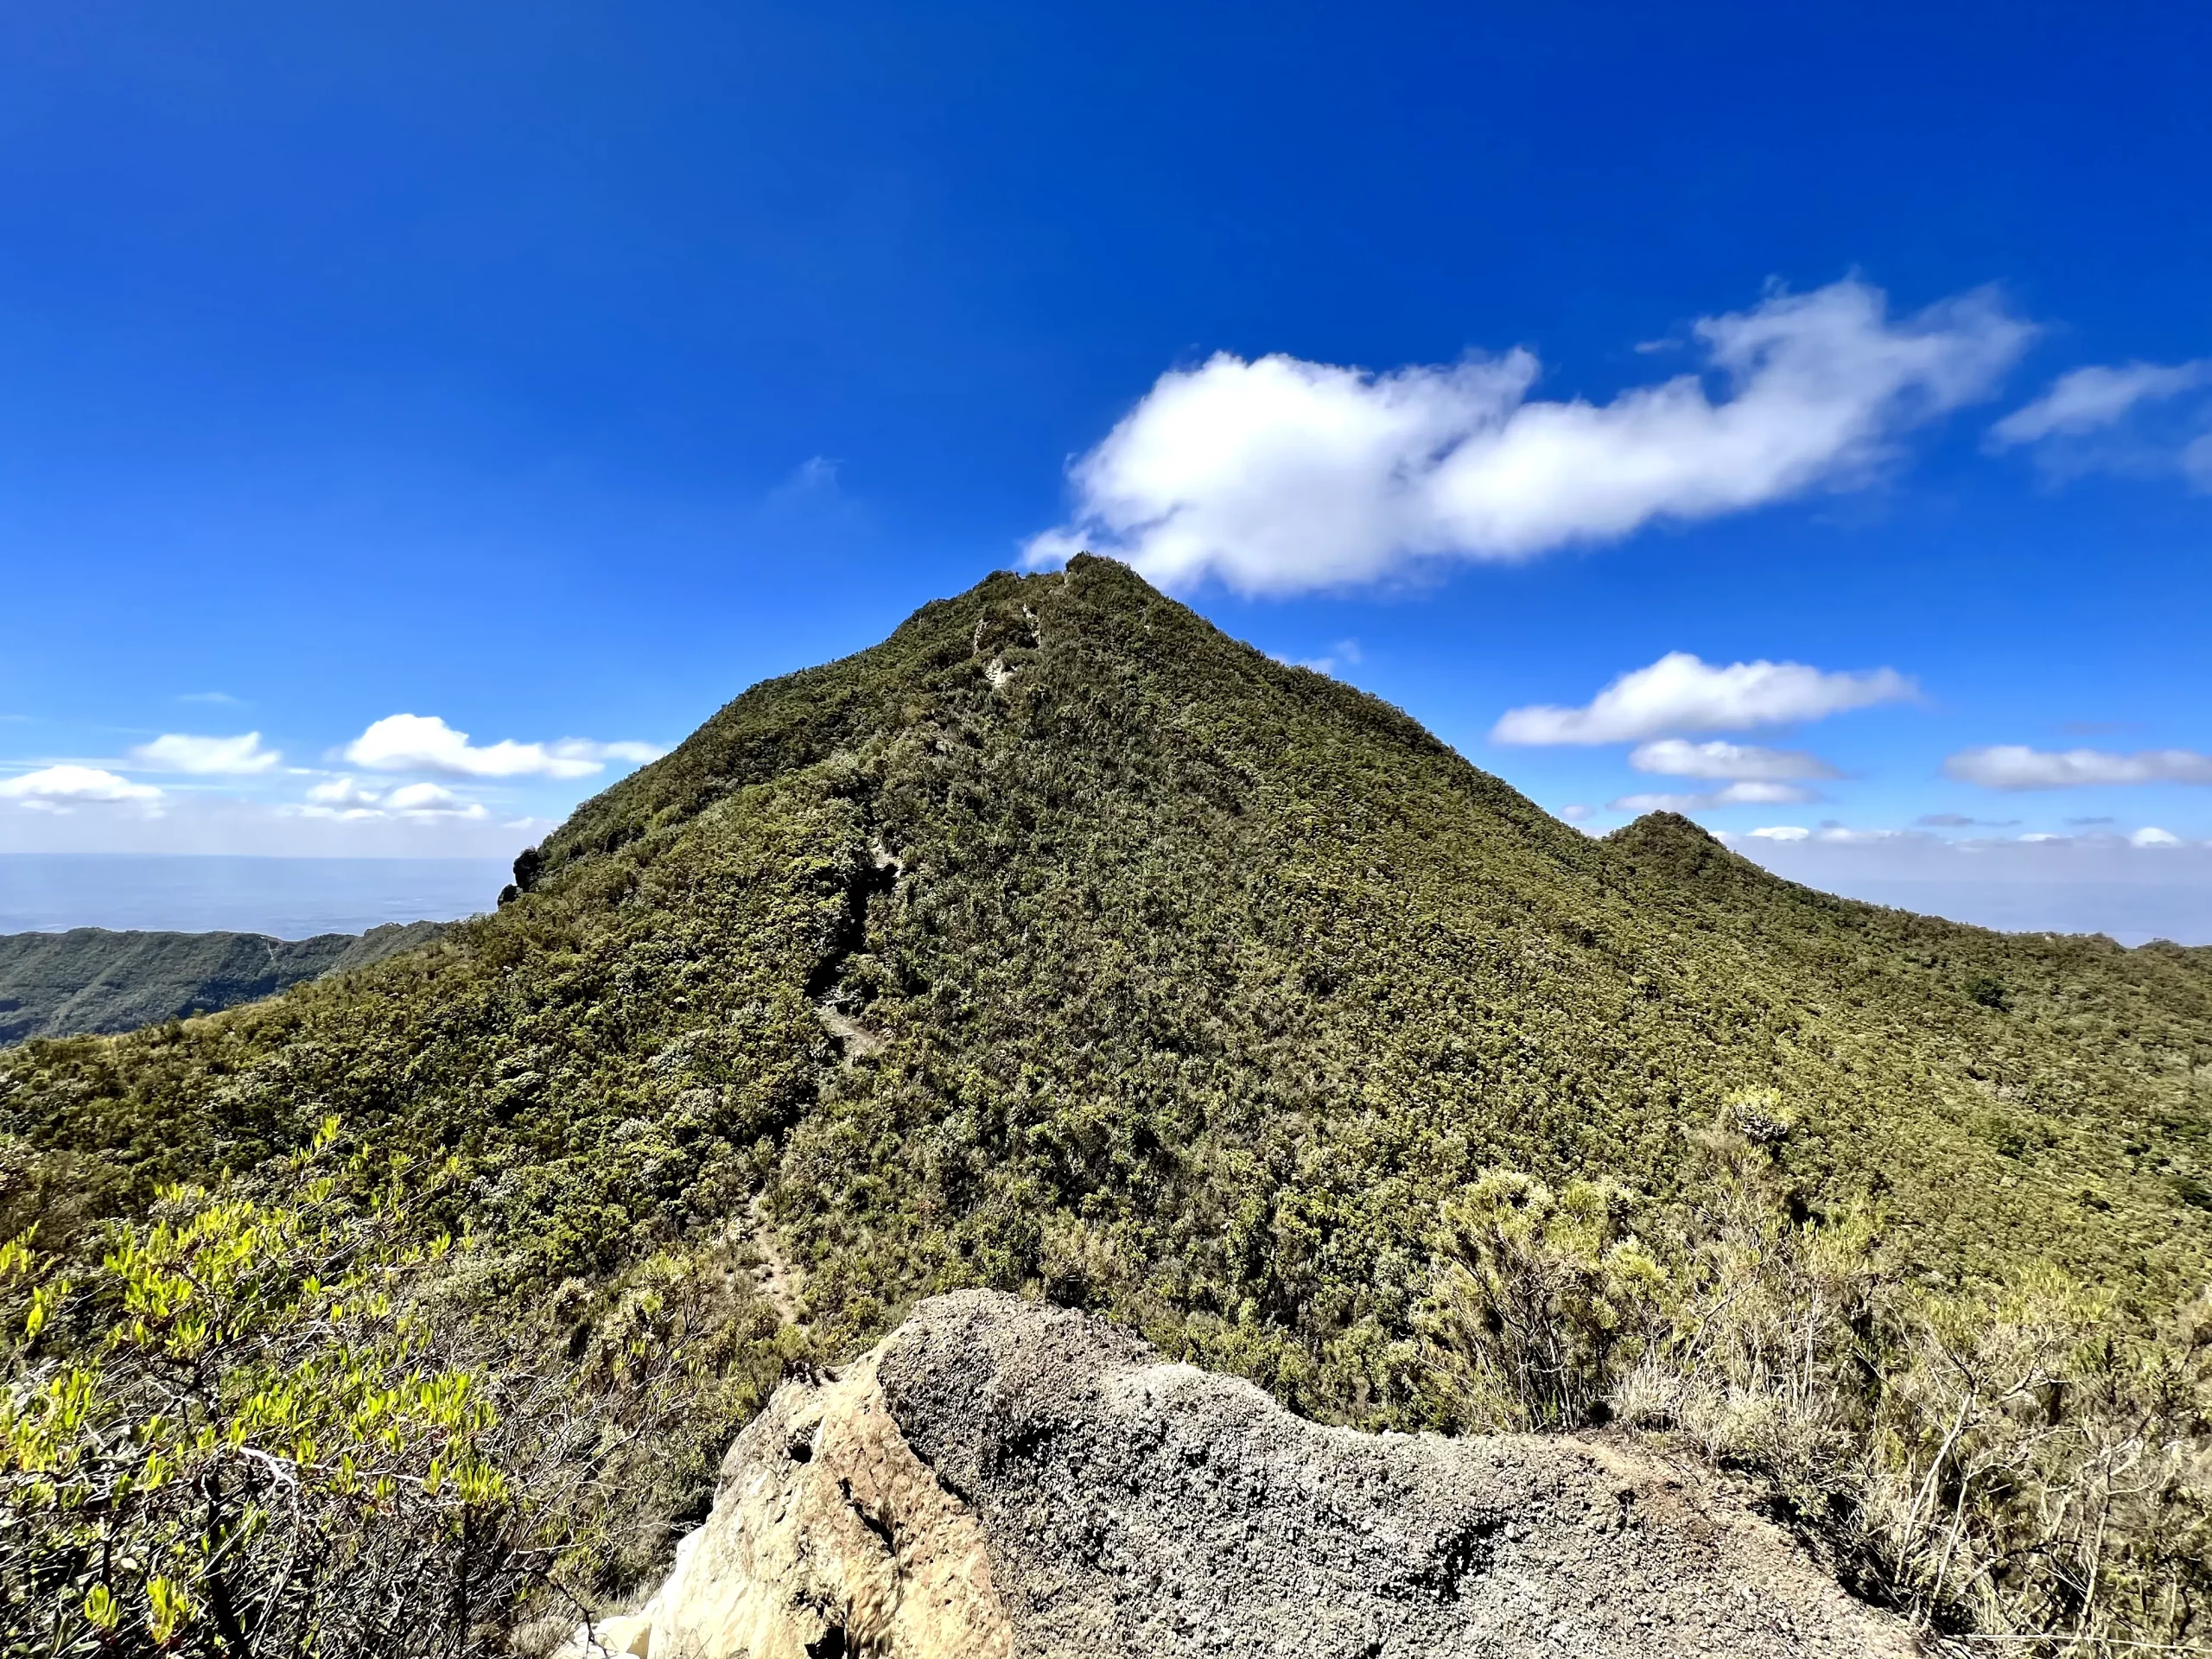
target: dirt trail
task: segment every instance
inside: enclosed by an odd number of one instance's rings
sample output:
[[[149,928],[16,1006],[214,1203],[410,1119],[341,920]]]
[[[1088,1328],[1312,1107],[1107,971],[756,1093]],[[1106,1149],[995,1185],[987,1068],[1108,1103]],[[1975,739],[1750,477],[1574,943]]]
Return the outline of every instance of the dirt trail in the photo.
[[[761,1264],[754,1269],[755,1287],[785,1321],[801,1323],[799,1272],[782,1249],[766,1202],[766,1193],[756,1195],[747,1210],[747,1233],[761,1258]]]

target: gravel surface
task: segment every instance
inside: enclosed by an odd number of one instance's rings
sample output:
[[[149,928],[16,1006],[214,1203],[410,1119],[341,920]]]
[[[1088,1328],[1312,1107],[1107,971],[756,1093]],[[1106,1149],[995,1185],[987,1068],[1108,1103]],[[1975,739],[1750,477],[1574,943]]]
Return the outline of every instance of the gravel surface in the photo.
[[[1863,1659],[1919,1651],[1901,1623],[1852,1600],[1781,1535],[1693,1474],[1612,1446],[1562,1438],[1368,1435],[1299,1420],[1249,1384],[1173,1363],[1098,1319],[994,1293],[968,1292],[925,1301],[881,1348],[874,1363],[881,1395],[907,1445],[981,1522],[995,1582],[1025,1655],[1135,1656],[1574,1656],[1579,1659],[1697,1655]]]

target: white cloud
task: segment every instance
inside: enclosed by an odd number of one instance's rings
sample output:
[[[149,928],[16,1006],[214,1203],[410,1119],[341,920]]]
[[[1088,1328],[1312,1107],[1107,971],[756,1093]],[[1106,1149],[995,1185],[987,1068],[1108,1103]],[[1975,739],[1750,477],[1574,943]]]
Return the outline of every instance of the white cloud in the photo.
[[[2183,844],[2181,838],[2164,830],[2155,826],[2146,826],[2133,832],[2128,838],[2132,845],[2140,848],[2158,847],[2176,847]]]
[[[418,782],[397,787],[384,798],[382,806],[388,811],[413,816],[432,815],[480,818],[488,816],[487,810],[481,803],[467,802],[436,783]]]
[[[222,790],[182,789],[111,805],[0,799],[0,853],[73,853],[487,859],[480,903],[486,906],[505,876],[496,874],[522,847],[542,838],[547,824],[507,826],[515,811],[399,813],[368,807],[265,798]],[[302,777],[300,788],[321,779]]]
[[[431,772],[456,777],[499,778],[532,776],[571,779],[597,774],[611,761],[639,763],[656,758],[660,752],[651,745],[636,742],[602,743],[573,737],[550,743],[524,743],[508,740],[487,746],[472,746],[467,734],[453,729],[440,717],[399,714],[377,721],[344,750],[344,758],[355,765],[378,771]]]
[[[1793,825],[1776,825],[1756,828],[1749,832],[1751,836],[1777,842],[1798,842],[1806,840],[1811,833],[1806,827]]]
[[[149,769],[206,775],[252,775],[269,772],[283,759],[280,753],[262,747],[258,731],[227,737],[165,734],[132,750],[132,759]]]
[[[314,819],[358,821],[384,819],[388,816],[371,807],[358,805],[345,807],[315,804],[310,804],[295,807],[280,807],[276,809],[280,815]]]
[[[1294,658],[1282,653],[1270,653],[1271,659],[1284,665],[1302,667],[1328,677],[1336,677],[1339,666],[1356,666],[1363,660],[1363,653],[1357,639],[1344,639],[1335,642],[1325,654],[1307,658]]]
[[[1585,708],[1534,706],[1510,710],[1498,721],[1491,735],[1494,741],[1521,745],[1596,744],[1645,740],[1669,732],[1732,729],[1819,719],[1840,712],[1916,696],[1913,681],[1887,667],[1865,673],[1828,672],[1802,664],[1764,661],[1711,666],[1692,653],[1675,652],[1611,682]]]
[[[1960,751],[1946,759],[1942,769],[1950,778],[1993,789],[2021,790],[2161,783],[2212,785],[2212,756],[2179,748],[2125,753],[2083,748],[2059,752],[2037,750],[2022,745],[2000,745]]]
[[[1559,810],[1558,816],[1568,823],[1580,824],[1593,816],[1594,808],[1586,804],[1576,803],[1564,805]]]
[[[618,761],[642,764],[658,759],[664,752],[656,745],[635,741],[598,742],[578,739],[563,739],[549,746],[549,751],[557,758],[588,760],[601,763]]]
[[[1768,781],[1738,781],[1717,791],[1692,793],[1646,792],[1626,795],[1610,803],[1611,810],[1632,812],[1662,810],[1688,813],[1720,806],[1748,804],[1800,804],[1819,799],[1815,792],[1794,784]]]
[[[1084,548],[1123,558],[1152,580],[1184,587],[1212,576],[1246,594],[1287,594],[1388,578],[1420,559],[1521,560],[1574,543],[1619,538],[1656,519],[1699,520],[1864,479],[1910,427],[1986,393],[2033,333],[1985,291],[1892,321],[1881,291],[1850,279],[1802,295],[1774,294],[1751,310],[1700,320],[1694,333],[1727,392],[1717,402],[1696,372],[1623,391],[1607,404],[1529,399],[1541,365],[1526,349],[1452,365],[1413,365],[1381,374],[1274,354],[1250,361],[1220,353],[1196,369],[1169,372],[1070,473],[1078,502],[1073,520],[1029,543],[1030,563],[1051,565]]]
[[[134,783],[113,772],[75,764],[59,764],[0,781],[0,798],[20,800],[29,805],[50,808],[61,804],[146,802],[160,799],[164,792],[154,785]]]
[[[2182,393],[2212,387],[2212,358],[2167,365],[2138,362],[2119,366],[2091,365],[2063,374],[2037,399],[1994,425],[1988,438],[1992,451],[2031,444],[2037,463],[2051,477],[2062,478],[2096,470],[2151,477],[2177,471],[2195,488],[2212,492],[2212,405],[2202,398],[2183,401]],[[2178,405],[2157,413],[2153,405]]]
[[[359,820],[377,817],[484,819],[490,814],[482,803],[467,801],[439,784],[420,781],[385,790],[364,786],[350,775],[337,777],[315,785],[307,791],[305,805],[293,810],[299,817]]]
[[[2098,365],[2082,367],[2060,376],[2041,397],[1996,423],[1991,429],[1991,446],[1999,449],[2056,437],[2076,436],[2115,424],[2141,403],[2165,399],[2212,381],[2212,359],[2171,365],[2135,362],[2117,367]]]
[[[1629,755],[1630,765],[1636,770],[1662,775],[1712,779],[1768,780],[1833,779],[1840,775],[1834,767],[1813,754],[1715,741],[1694,743],[1678,737],[1643,742]]]
[[[307,791],[307,799],[312,803],[327,805],[357,806],[374,806],[382,798],[379,791],[363,788],[351,775],[338,777],[312,786]]]

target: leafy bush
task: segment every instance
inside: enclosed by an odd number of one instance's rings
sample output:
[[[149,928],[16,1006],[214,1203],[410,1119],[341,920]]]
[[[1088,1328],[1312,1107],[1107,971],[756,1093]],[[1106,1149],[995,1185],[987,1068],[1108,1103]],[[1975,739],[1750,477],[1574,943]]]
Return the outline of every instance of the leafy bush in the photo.
[[[727,1432],[761,1396],[715,1402],[710,1358],[699,1319],[679,1274],[649,1263],[575,1369],[534,1363],[531,1346],[467,1325],[451,1270],[481,1266],[480,1253],[422,1233],[429,1192],[403,1164],[334,1156],[334,1119],[289,1164],[294,1195],[280,1203],[186,1187],[164,1192],[145,1221],[111,1228],[99,1267],[74,1273],[21,1237],[0,1249],[0,1290],[14,1311],[10,1383],[0,1416],[0,1626],[37,1653],[497,1651],[525,1609],[573,1623],[606,1579],[634,1577],[639,1560],[603,1567],[622,1548],[623,1492],[677,1448]]]
[[[1572,1180],[1558,1192],[1523,1174],[1503,1170],[1488,1172],[1444,1207],[1437,1282],[1423,1322],[1440,1353],[1440,1370],[1459,1421],[1517,1429],[1573,1427],[1601,1420],[1624,1348],[1632,1348],[1662,1294],[1665,1270],[1626,1227],[1633,1196],[1614,1183]]]

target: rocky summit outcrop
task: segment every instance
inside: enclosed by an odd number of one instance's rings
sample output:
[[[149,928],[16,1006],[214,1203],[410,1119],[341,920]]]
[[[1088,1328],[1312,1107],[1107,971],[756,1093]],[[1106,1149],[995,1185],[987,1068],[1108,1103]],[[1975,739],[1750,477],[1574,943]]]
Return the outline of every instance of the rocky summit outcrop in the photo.
[[[1298,1420],[1248,1383],[1174,1363],[1095,1317],[969,1291],[924,1302],[876,1351],[832,1380],[788,1383],[730,1449],[710,1519],[684,1542],[669,1581],[637,1616],[601,1623],[568,1649],[690,1659],[951,1659],[964,1656],[1166,1659],[1226,1655],[1338,1659],[1408,1656],[1873,1659],[1916,1651],[1900,1623],[1853,1601],[1776,1531],[1688,1473],[1615,1446],[1564,1438],[1368,1435]]]

